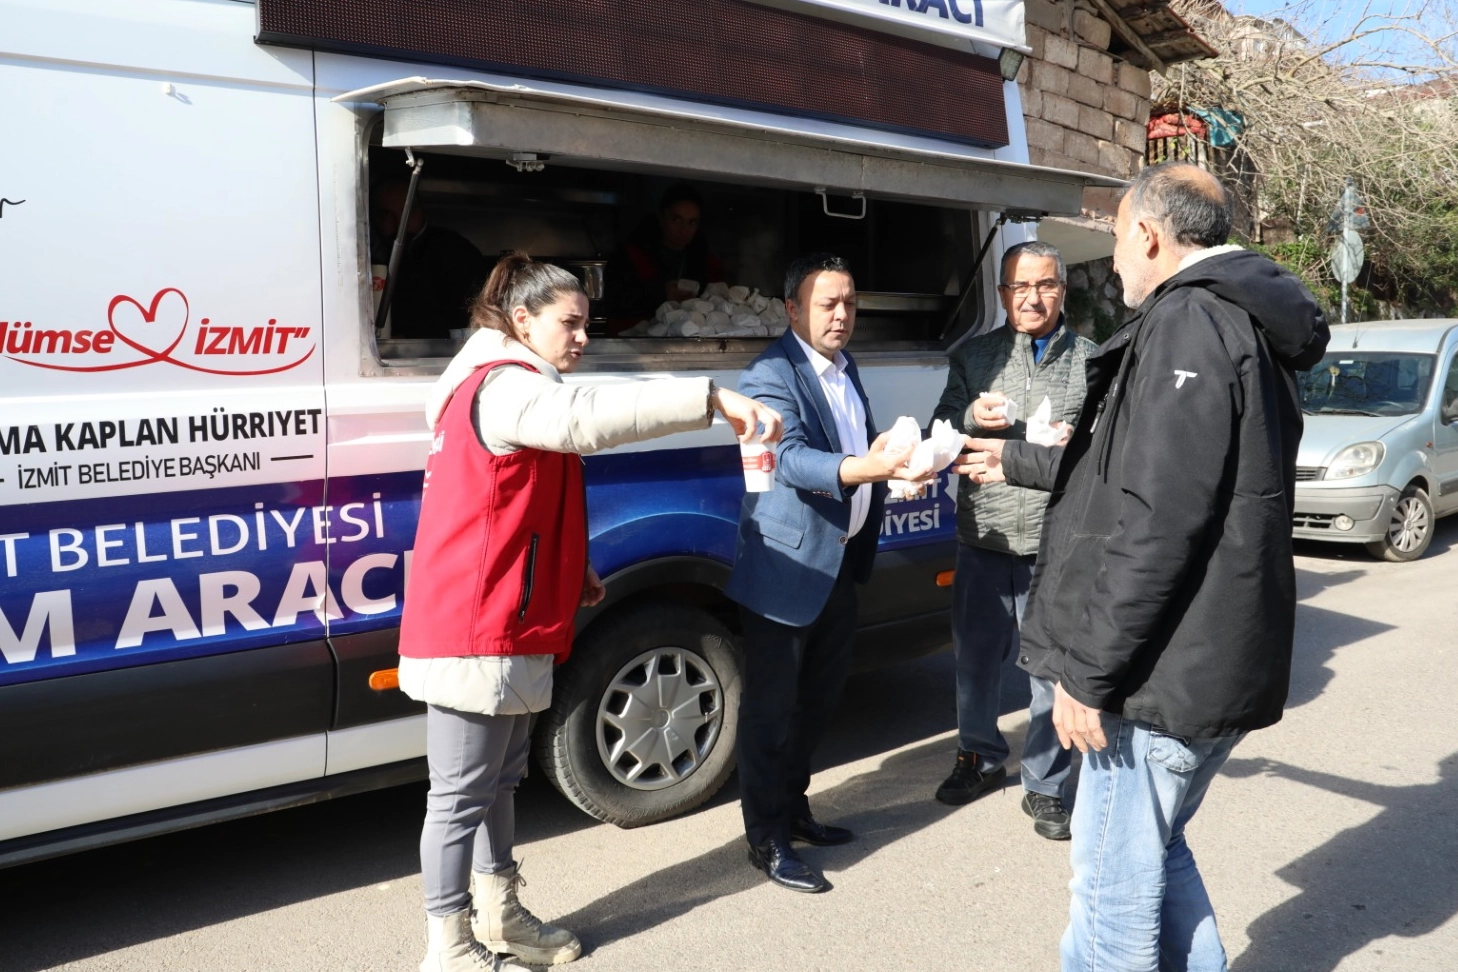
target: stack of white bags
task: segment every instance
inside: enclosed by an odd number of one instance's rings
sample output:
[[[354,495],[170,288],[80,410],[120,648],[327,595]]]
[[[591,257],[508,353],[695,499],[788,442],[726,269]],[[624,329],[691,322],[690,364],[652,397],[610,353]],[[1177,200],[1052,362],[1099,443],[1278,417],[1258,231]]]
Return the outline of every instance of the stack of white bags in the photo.
[[[659,306],[652,321],[644,321],[622,332],[623,337],[763,337],[780,335],[788,328],[788,319],[783,300],[770,298],[742,286],[731,287],[721,282],[708,284],[702,295],[682,302],[668,301]],[[680,281],[681,285],[693,282]]]

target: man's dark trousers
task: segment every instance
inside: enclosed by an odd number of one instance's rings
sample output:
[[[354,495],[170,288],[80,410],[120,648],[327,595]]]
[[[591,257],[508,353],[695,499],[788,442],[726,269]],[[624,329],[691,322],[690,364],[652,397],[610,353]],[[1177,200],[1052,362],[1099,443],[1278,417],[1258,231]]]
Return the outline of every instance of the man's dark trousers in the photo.
[[[996,725],[1001,707],[1002,666],[1018,650],[1020,629],[1036,557],[997,552],[959,542],[953,590],[953,635],[956,670],[959,748],[979,755],[979,768],[995,769],[1009,757],[1009,745]],[[1029,726],[1022,756],[1022,782],[1025,790],[1059,798],[1071,767],[1071,751],[1063,749],[1052,726],[1053,683],[1030,675],[1032,692]]]
[[[789,843],[791,821],[810,817],[806,794],[811,778],[811,756],[840,699],[850,665],[857,612],[857,597],[850,567],[843,565],[825,606],[812,624],[802,627],[786,625],[741,608],[746,660],[737,745],[742,810],[748,842],[756,848],[774,837]]]

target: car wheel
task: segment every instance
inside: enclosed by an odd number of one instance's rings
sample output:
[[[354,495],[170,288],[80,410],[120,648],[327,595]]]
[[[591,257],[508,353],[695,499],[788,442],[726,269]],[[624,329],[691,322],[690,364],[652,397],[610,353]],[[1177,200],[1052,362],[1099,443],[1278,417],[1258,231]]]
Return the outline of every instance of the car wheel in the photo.
[[[572,803],[596,818],[623,827],[635,827],[667,819],[704,803],[722,787],[733,769],[742,662],[729,630],[704,610],[670,602],[654,601],[628,606],[594,624],[575,645],[573,658],[557,672],[553,703],[534,736],[537,760],[553,783]]]
[[[1366,545],[1371,556],[1393,562],[1402,562],[1416,560],[1424,554],[1431,543],[1434,518],[1433,508],[1425,491],[1414,485],[1405,490],[1393,509],[1386,533],[1381,540]]]

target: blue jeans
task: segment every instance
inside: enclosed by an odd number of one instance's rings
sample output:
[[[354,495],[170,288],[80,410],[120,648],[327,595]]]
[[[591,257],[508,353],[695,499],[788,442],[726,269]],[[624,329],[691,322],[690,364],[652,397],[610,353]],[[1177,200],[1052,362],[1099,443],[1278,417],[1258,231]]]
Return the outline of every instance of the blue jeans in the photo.
[[[953,589],[953,624],[959,748],[979,755],[979,769],[988,770],[1001,766],[1009,757],[1009,745],[996,724],[1000,713],[1003,663],[1018,651],[1020,626],[1026,605],[1035,557],[993,551],[959,543]],[[1053,683],[1030,675],[1032,693],[1028,728],[1021,760],[1023,789],[1059,798],[1071,767],[1071,752],[1062,748],[1052,725]]]
[[[1215,776],[1243,735],[1190,740],[1170,735],[1148,724],[1105,713],[1102,720],[1108,748],[1084,755],[1072,821],[1070,922],[1061,942],[1062,972],[1224,972],[1227,966],[1211,903],[1183,834]]]

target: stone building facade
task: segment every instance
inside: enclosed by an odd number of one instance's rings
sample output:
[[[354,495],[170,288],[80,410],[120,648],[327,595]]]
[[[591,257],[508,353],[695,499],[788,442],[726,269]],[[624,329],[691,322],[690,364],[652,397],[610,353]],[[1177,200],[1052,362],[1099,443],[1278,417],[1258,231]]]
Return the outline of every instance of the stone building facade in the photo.
[[[1214,53],[1169,9],[1131,0],[1024,0],[1027,45],[1032,49],[1018,75],[1031,164],[1094,172],[1127,180],[1143,165],[1150,108],[1151,70],[1163,70],[1170,64]],[[1044,220],[1038,236],[1064,248],[1071,264],[1067,317],[1080,333],[1101,339],[1121,325],[1126,315],[1119,283],[1112,270],[1112,224],[1118,195],[1111,189],[1086,190],[1081,220]]]
[[[1127,179],[1137,171],[1144,153],[1151,89],[1150,71],[1109,54],[1113,31],[1112,25],[1084,5],[1062,0],[1025,0],[1027,43],[1033,49],[1019,78],[1030,157],[1032,164],[1092,171]]]

